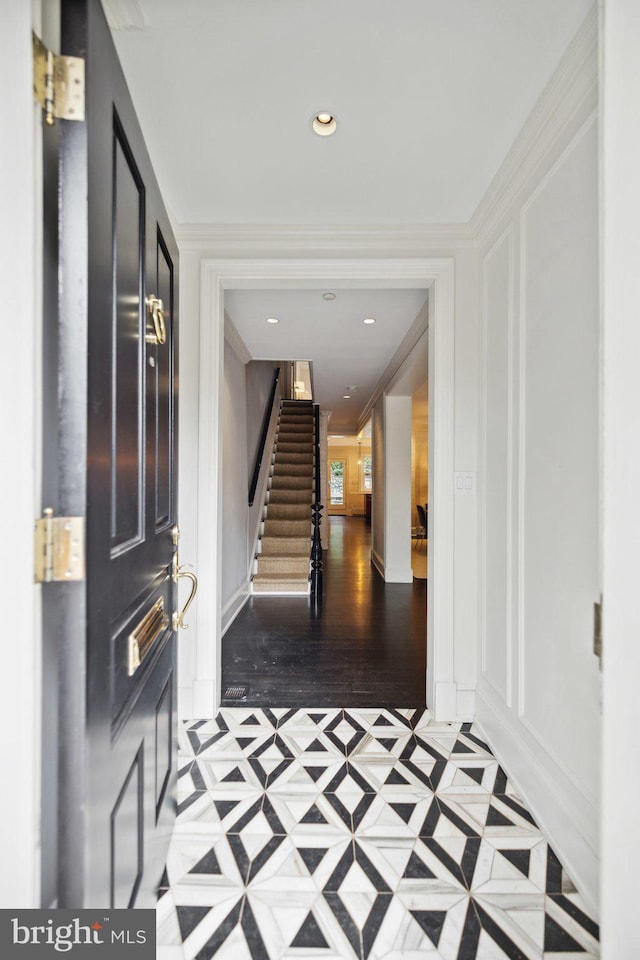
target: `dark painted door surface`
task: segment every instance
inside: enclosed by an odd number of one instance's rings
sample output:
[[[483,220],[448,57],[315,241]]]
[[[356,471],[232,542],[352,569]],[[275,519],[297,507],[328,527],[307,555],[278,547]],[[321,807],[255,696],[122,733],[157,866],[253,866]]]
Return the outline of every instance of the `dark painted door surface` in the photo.
[[[177,249],[99,0],[62,0],[61,51],[86,58],[86,122],[62,122],[60,130],[60,302],[61,372],[69,378],[60,398],[63,465],[73,507],[86,515],[86,581],[67,608],[69,623],[61,656],[59,905],[64,906],[128,907],[153,905],[175,814],[176,752],[176,659],[172,615],[178,598],[171,574],[176,517]]]

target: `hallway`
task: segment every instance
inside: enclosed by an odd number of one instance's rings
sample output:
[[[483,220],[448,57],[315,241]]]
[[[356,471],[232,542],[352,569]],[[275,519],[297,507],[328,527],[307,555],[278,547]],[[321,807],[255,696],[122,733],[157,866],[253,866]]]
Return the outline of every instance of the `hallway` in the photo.
[[[185,721],[180,730],[178,816],[157,905],[158,960],[271,960],[322,957],[338,960],[540,960],[553,957],[598,958],[598,926],[474,724],[433,723],[427,710],[253,709],[222,709],[215,720]]]
[[[413,584],[385,584],[370,562],[371,530],[363,518],[335,516],[329,519],[329,550],[324,552],[324,602],[316,610],[309,597],[254,597],[249,600],[223,638],[223,693],[230,685],[249,685],[248,697],[241,703],[249,705],[302,707],[311,703],[319,706],[348,707],[380,706],[424,708],[426,675],[426,580],[414,580]],[[236,701],[223,697],[222,704],[231,707]]]

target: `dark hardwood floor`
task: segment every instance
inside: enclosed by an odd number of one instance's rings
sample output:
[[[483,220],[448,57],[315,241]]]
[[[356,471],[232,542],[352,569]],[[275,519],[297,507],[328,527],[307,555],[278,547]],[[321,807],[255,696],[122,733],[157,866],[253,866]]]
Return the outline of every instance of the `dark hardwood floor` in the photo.
[[[254,706],[417,707],[425,705],[426,663],[426,580],[414,580],[412,584],[386,584],[370,562],[371,530],[363,518],[331,517],[329,550],[324,552],[324,595],[321,604],[315,606],[310,597],[251,597],[223,638],[222,668],[223,694],[229,685],[249,685],[248,695],[243,700],[222,697],[222,705],[244,704]]]

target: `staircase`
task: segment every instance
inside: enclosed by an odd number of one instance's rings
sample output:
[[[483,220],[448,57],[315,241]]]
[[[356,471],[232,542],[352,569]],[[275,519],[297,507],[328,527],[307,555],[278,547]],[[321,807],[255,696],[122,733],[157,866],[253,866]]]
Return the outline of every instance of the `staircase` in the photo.
[[[312,401],[282,400],[264,512],[263,530],[259,541],[252,587],[253,594],[309,594],[311,536],[311,505],[313,501],[314,461],[314,419]]]

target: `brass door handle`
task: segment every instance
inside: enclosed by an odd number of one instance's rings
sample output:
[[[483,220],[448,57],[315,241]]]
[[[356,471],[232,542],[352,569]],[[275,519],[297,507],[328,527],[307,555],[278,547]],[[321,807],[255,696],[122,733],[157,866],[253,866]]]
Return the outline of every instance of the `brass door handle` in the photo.
[[[181,629],[188,629],[188,624],[184,624],[184,618],[195,597],[198,587],[198,580],[196,575],[192,572],[185,569],[186,564],[181,566],[179,563],[177,549],[172,558],[172,581],[177,584],[183,578],[188,578],[191,582],[191,592],[181,612],[174,611],[172,618],[172,627],[174,631]]]
[[[154,295],[148,295],[145,301],[148,313],[152,319],[154,327],[154,334],[147,338],[148,341],[162,345],[166,343],[166,329],[164,319],[164,314],[163,301]]]
[[[189,625],[184,622],[184,618],[196,594],[198,587],[198,582],[197,577],[193,572],[185,571],[182,567],[178,567],[176,578],[176,582],[182,578],[187,578],[191,580],[191,592],[181,612],[174,611],[172,622],[173,630],[176,631],[179,629],[188,629]]]

